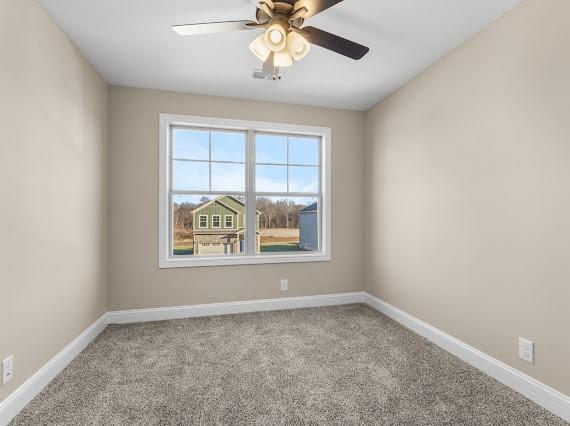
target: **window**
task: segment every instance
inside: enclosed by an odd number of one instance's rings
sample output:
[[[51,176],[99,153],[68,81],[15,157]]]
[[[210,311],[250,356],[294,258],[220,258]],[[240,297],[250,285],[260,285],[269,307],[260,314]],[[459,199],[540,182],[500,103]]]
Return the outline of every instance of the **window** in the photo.
[[[330,129],[326,128],[160,114],[160,204],[159,209],[160,267],[179,267],[242,264],[322,261],[330,260]]]

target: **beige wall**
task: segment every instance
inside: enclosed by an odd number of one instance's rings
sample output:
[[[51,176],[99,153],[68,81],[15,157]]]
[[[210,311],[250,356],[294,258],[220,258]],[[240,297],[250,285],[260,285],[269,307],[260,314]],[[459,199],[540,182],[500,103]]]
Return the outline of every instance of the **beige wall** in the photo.
[[[371,293],[561,391],[570,395],[570,338],[570,70],[570,2],[566,0],[528,0],[367,113],[367,194],[366,289]],[[536,341],[536,365],[530,365],[517,358],[517,340],[520,335]]]
[[[0,401],[7,396],[105,312],[107,300],[106,287],[106,187],[108,92],[106,85],[43,10],[35,0],[1,0],[0,5],[0,192],[1,196],[0,221],[0,325],[0,360],[12,354],[15,358],[15,378],[8,384],[0,387]]]
[[[362,225],[363,219],[363,153],[364,113],[318,108],[129,88],[113,87],[110,94],[111,124],[109,238],[109,310],[167,306],[358,291],[363,287]],[[203,268],[158,269],[158,121],[160,113],[170,113],[323,126],[332,127],[332,225],[332,262],[296,264],[213,267]],[[289,278],[289,292],[280,292],[279,280],[283,278]]]
[[[0,211],[0,325],[0,359],[15,354],[16,377],[8,386],[0,386],[0,401],[107,310],[138,308],[357,291],[363,288],[406,311],[570,395],[570,342],[567,337],[570,323],[570,264],[566,256],[570,251],[570,119],[570,29],[570,3],[566,0],[528,0],[368,113],[116,87],[108,94],[107,86],[34,0],[2,0],[0,7],[0,187],[3,201]],[[282,122],[333,127],[333,262],[158,270],[158,116],[160,112]],[[524,336],[537,342],[535,366],[516,359],[516,337]],[[107,129],[108,105],[110,109],[110,166],[107,170]],[[290,279],[290,291],[279,292],[279,279]]]

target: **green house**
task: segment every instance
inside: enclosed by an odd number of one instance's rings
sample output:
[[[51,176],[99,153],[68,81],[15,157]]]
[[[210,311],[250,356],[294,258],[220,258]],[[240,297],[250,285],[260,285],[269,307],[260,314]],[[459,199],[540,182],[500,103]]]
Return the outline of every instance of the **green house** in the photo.
[[[215,199],[203,205],[192,211],[193,219],[193,239],[194,255],[231,254],[242,253],[244,250],[244,234],[246,217],[245,214],[245,206],[244,202],[237,198],[232,196],[220,196]],[[260,211],[257,211],[256,242],[256,250],[259,251],[260,247],[259,220]]]

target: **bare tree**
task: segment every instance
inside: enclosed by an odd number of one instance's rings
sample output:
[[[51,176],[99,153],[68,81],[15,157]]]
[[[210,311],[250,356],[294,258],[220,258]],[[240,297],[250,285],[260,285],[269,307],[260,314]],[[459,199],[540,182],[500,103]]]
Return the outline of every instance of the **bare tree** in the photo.
[[[262,197],[257,200],[256,207],[262,214],[260,220],[260,224],[261,228],[282,228],[293,229],[298,227],[299,223],[299,211],[305,206],[296,204],[295,201],[283,199],[275,201],[269,198]]]

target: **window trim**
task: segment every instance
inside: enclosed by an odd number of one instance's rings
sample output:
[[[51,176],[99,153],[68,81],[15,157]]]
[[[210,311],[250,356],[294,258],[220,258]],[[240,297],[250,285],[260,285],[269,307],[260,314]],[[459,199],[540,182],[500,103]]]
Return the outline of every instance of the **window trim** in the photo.
[[[208,219],[208,215],[199,215],[198,228],[199,229],[207,229],[209,228]],[[204,226],[202,226],[202,218],[206,218],[205,223],[207,224]]]
[[[221,218],[222,216],[218,214],[214,215],[212,215],[212,229],[220,229],[222,228],[221,223]],[[218,226],[214,226],[215,222],[214,218],[218,217]]]
[[[193,267],[282,263],[322,262],[331,260],[331,168],[332,164],[331,151],[331,128],[323,127],[206,117],[178,115],[174,114],[159,114],[159,264],[159,268]],[[239,130],[247,132],[246,160],[246,204],[255,203],[257,196],[262,196],[266,193],[256,193],[248,189],[255,188],[255,157],[253,137],[255,133],[278,133],[305,136],[321,137],[320,174],[320,214],[321,248],[320,252],[277,254],[273,253],[249,255],[199,257],[197,258],[170,256],[170,242],[172,238],[172,230],[170,229],[171,197],[169,185],[170,168],[171,130],[172,126],[188,126],[224,130]],[[246,215],[247,229],[256,229],[257,215]],[[248,232],[248,244],[255,244],[256,232]],[[300,194],[290,193],[284,196],[299,196],[306,197],[311,195],[302,193]],[[272,193],[267,195],[280,196]],[[253,164],[252,168],[247,166]]]
[[[234,215],[224,215],[224,229],[234,229]],[[227,226],[227,218],[230,218],[231,220],[231,225],[229,226]]]

